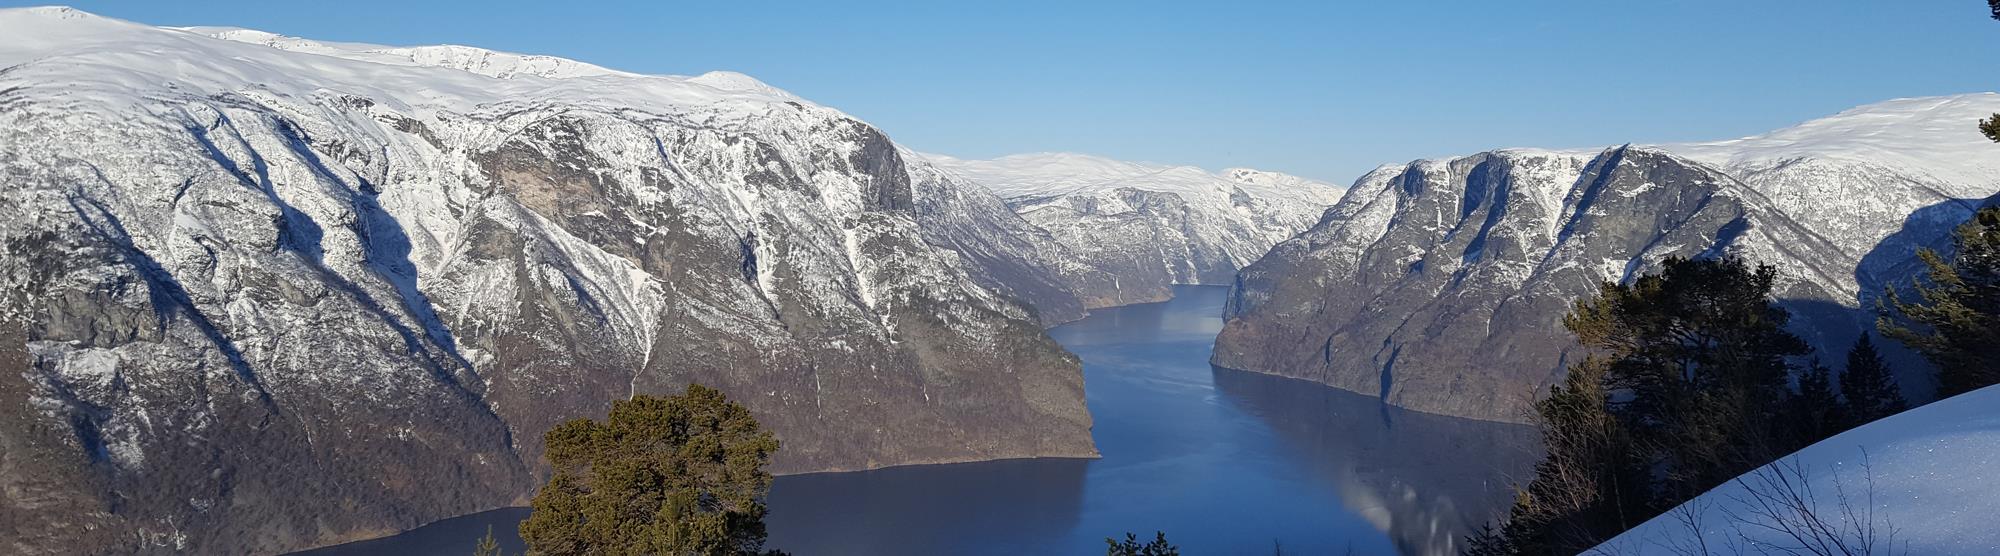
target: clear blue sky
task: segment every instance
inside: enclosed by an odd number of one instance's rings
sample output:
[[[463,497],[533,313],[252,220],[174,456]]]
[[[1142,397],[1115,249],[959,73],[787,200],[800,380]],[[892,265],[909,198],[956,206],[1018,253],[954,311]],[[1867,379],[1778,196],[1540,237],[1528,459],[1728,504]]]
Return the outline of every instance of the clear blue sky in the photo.
[[[723,68],[744,73],[869,121],[917,150],[974,158],[1037,151],[1071,151],[1135,160],[1284,171],[1345,184],[1376,164],[1511,146],[1569,147],[1728,138],[1766,130],[1888,98],[1993,90],[2000,85],[2000,27],[1979,0],[1431,1],[1401,2],[986,2],[942,0],[909,3],[710,1],[603,5],[572,1],[445,3],[405,0],[300,2],[208,1],[74,2],[79,9],[159,25],[234,25],[311,38],[404,45],[447,43],[567,57],[634,72],[691,74]]]

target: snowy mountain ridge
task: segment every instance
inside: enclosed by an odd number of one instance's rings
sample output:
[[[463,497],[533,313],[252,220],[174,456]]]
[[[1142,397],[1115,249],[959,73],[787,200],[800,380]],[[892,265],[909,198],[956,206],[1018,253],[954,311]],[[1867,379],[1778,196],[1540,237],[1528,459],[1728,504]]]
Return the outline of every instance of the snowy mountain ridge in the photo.
[[[1861,106],[1765,134],[1718,142],[1662,145],[1658,147],[1734,175],[1789,218],[1824,239],[1833,256],[1848,266],[1835,288],[1862,306],[1871,306],[1889,279],[1909,274],[1913,261],[1908,255],[1936,238],[1922,230],[1946,229],[1962,221],[1969,210],[2000,189],[2000,151],[1967,123],[2000,111],[2000,92],[1898,99]]]
[[[383,64],[454,68],[485,76],[505,79],[521,76],[533,76],[553,79],[598,76],[639,77],[643,75],[613,70],[573,60],[549,56],[516,54],[460,45],[436,45],[401,47],[349,42],[323,42],[251,29],[232,27],[182,27],[177,29],[205,36],[285,50]]]
[[[922,155],[936,164],[967,176],[1005,198],[1014,199],[1093,193],[1124,187],[1183,194],[1227,193],[1231,188],[1241,188],[1255,195],[1317,202],[1337,200],[1341,186],[1286,174],[1245,168],[1231,168],[1213,173],[1195,166],[1159,164],[1125,161],[1077,153],[1043,152],[1009,155],[991,159],[965,159],[935,154]]]
[[[1217,365],[1321,381],[1423,411],[1494,420],[1523,421],[1527,405],[1580,352],[1547,327],[1600,281],[1621,282],[1653,268],[1666,256],[1733,254],[1782,268],[1774,293],[1794,315],[1794,329],[1823,354],[1842,352],[1859,331],[1872,327],[1874,300],[1888,283],[1905,283],[1918,269],[1912,254],[1919,247],[1942,247],[1949,231],[2000,189],[2000,147],[1982,137],[1973,123],[2000,110],[2000,94],[1974,94],[1881,102],[1759,136],[1709,143],[1614,147],[1598,151],[1511,149],[1385,166],[1362,177],[1316,227],[1282,243],[1242,272],[1215,355]],[[1910,394],[1921,399],[1928,386],[1912,379]]]
[[[64,7],[0,10],[0,25],[15,31],[0,47],[0,64],[13,66],[36,61],[15,71],[64,72],[27,77],[76,79],[84,91],[111,93],[170,80],[203,89],[248,89],[301,97],[332,89],[387,102],[420,116],[435,111],[465,112],[496,103],[562,102],[576,104],[610,105],[664,111],[701,107],[713,118],[755,116],[757,107],[797,98],[741,74],[721,72],[695,77],[638,75],[554,57],[520,55],[460,46],[394,47],[297,39],[259,31],[230,28],[159,28],[103,17]],[[148,50],[179,53],[190,67],[162,67],[142,61]],[[439,72],[435,68],[457,69],[463,72]]]
[[[1072,153],[1032,153],[980,161],[939,155],[924,155],[931,163],[989,188],[1028,221],[1045,230],[1070,251],[1080,255],[1077,260],[1116,280],[1105,305],[1166,300],[1172,284],[1228,284],[1238,269],[1256,259],[1276,243],[1313,225],[1344,192],[1338,186],[1285,174],[1240,168],[1211,172],[1195,167],[1138,163]]]
[[[1658,145],[1664,149],[1720,168],[1747,168],[1769,165],[1776,161],[1808,159],[1840,159],[1920,170],[1946,184],[1973,186],[2000,183],[2000,161],[1992,157],[1992,150],[1967,137],[1977,132],[1962,122],[1963,115],[2000,109],[2000,93],[1989,92],[1935,97],[1901,98],[1864,105],[1774,131],[1731,140]]]
[[[374,63],[457,69],[484,76],[505,79],[530,76],[551,79],[595,78],[656,79],[698,84],[725,91],[754,93],[774,98],[804,102],[802,98],[738,72],[714,71],[697,76],[654,75],[620,71],[575,60],[551,56],[512,53],[462,45],[431,45],[402,47],[350,42],[325,42],[236,27],[196,27],[172,28],[204,36],[292,51]]]
[[[450,47],[396,49],[284,39],[266,33],[155,28],[63,8],[0,9],[0,219],[0,448],[11,471],[0,476],[0,553],[275,553],[365,538],[452,516],[521,503],[542,478],[541,433],[566,418],[601,415],[611,400],[707,383],[742,403],[785,443],[772,468],[783,473],[1024,457],[1095,455],[1078,362],[1043,332],[1045,321],[1080,317],[1085,303],[1070,283],[1097,279],[991,193],[929,167],[866,123],[729,73],[687,78],[631,75],[566,61]]]

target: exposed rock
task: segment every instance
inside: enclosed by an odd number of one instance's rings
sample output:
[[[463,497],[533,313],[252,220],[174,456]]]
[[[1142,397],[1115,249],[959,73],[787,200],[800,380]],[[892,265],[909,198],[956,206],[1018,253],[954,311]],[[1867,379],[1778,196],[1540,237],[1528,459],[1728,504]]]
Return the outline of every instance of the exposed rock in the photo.
[[[928,154],[935,164],[991,188],[1027,220],[1043,230],[1059,245],[1056,266],[1088,308],[1168,300],[1174,284],[1223,285],[1231,282],[1238,270],[1266,252],[1272,245],[1308,228],[1342,195],[1339,187],[1287,175],[1246,169],[1229,169],[1217,175],[1194,167],[1148,165],[1073,154],[1053,153],[1009,156],[990,160],[965,160]]]
[[[540,434],[558,421],[603,415],[611,400],[703,382],[746,404],[784,442],[774,469],[784,473],[1033,456],[1093,457],[1078,362],[1045,335],[1024,297],[1067,319],[1082,309],[1036,245],[1047,240],[985,193],[931,177],[874,127],[743,78],[638,76],[540,57],[318,43],[231,30],[216,34],[146,27],[62,9],[0,10],[0,217],[0,517],[0,553],[179,551],[264,554],[387,534],[437,519],[525,501],[542,474]]]
[[[1240,274],[1214,355],[1216,365],[1319,381],[1420,411],[1503,421],[1525,421],[1529,404],[1579,353],[1559,323],[1571,304],[1603,281],[1621,282],[1653,269],[1665,257],[1735,254],[1782,269],[1776,296],[1795,315],[1794,328],[1823,354],[1842,354],[1857,333],[1873,324],[1873,298],[1884,284],[1908,280],[1913,246],[1935,245],[1985,197],[2000,189],[2000,150],[1966,124],[2000,108],[2000,94],[1887,101],[1763,136],[1709,144],[1613,148],[1600,153],[1509,150],[1381,168],[1359,179],[1349,194],[1314,228],[1280,244]],[[1921,394],[1927,386],[1910,379],[1905,389]]]
[[[916,212],[919,228],[927,240],[956,253],[974,270],[971,276],[983,286],[1018,297],[1034,305],[1045,325],[1082,319],[1088,309],[1118,305],[1104,293],[1115,291],[1116,277],[1085,262],[1082,257],[1039,228],[1016,216],[1001,199],[981,186],[934,167],[919,155],[905,152],[917,201]]]

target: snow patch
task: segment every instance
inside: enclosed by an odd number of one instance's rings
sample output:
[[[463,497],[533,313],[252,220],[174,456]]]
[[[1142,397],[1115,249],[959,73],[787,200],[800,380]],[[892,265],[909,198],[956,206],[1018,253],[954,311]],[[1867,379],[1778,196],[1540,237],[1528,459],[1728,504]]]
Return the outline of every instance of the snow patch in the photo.
[[[1597,547],[1592,553],[1624,555],[1673,555],[1690,546],[1756,546],[1780,553],[1801,543],[1781,531],[1759,526],[1779,523],[1760,514],[1764,494],[1809,493],[1805,504],[1814,514],[1844,528],[1839,534],[1851,542],[1862,528],[1882,536],[1877,549],[1892,548],[1896,554],[1954,555],[1984,555],[2000,553],[2000,530],[1991,525],[2000,510],[2000,449],[2000,386],[1992,386],[1907,411],[1828,438],[1708,492]],[[1771,477],[1798,480],[1795,488],[1774,487]]]

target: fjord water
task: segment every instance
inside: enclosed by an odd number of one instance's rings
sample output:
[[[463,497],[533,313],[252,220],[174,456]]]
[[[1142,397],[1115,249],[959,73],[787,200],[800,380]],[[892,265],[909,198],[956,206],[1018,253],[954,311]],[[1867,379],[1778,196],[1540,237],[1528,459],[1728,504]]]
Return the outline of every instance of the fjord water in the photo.
[[[1454,552],[1458,538],[1509,502],[1509,482],[1523,477],[1534,455],[1534,431],[1528,427],[1434,416],[1391,408],[1372,398],[1307,382],[1212,367],[1207,363],[1227,288],[1178,286],[1174,301],[1094,311],[1088,318],[1050,330],[1056,340],[1082,358],[1100,460],[1041,459],[911,467],[780,477],[770,494],[770,546],[802,555],[1087,554],[1102,552],[1105,536],[1163,531],[1188,554],[1270,553],[1275,544],[1294,554],[1433,554]],[[444,521],[402,535],[312,551],[316,555],[465,553],[489,525],[518,551],[514,528],[526,510],[505,509]]]

